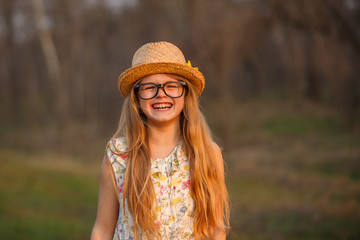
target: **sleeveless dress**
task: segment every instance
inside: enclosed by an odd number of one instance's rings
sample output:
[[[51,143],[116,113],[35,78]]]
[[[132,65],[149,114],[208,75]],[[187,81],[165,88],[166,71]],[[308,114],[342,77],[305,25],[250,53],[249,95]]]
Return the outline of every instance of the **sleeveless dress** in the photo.
[[[155,212],[155,223],[159,226],[161,239],[176,239],[181,240],[194,239],[192,235],[193,231],[193,220],[192,215],[194,208],[194,201],[190,195],[189,162],[185,155],[180,142],[167,157],[152,160],[151,169],[151,176],[153,183],[156,197]],[[126,156],[124,153],[127,149],[126,139],[123,137],[110,139],[106,152],[107,156],[112,166],[120,199],[120,204],[118,218],[114,233],[113,240],[130,240],[134,239],[134,235],[133,231],[134,221],[128,209],[127,202],[125,198],[125,211],[127,222],[124,214],[123,197],[123,192],[126,164]],[[139,239],[147,239],[140,232]]]

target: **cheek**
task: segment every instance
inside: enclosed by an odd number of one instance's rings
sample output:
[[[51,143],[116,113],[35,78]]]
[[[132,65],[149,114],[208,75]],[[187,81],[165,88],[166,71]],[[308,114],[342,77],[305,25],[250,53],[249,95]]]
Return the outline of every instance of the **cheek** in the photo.
[[[183,110],[185,101],[183,97],[182,98],[177,100],[179,101],[175,104],[178,106],[178,110],[181,112]]]
[[[149,107],[147,103],[141,100],[139,103],[139,108],[141,109],[138,109],[144,113],[146,112]]]

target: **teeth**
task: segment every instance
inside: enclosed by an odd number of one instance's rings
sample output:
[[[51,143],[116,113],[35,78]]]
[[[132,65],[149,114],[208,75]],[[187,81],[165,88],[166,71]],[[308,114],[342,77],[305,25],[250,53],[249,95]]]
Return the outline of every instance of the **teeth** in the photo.
[[[173,105],[169,104],[154,104],[153,107],[155,109],[162,109],[169,108]]]

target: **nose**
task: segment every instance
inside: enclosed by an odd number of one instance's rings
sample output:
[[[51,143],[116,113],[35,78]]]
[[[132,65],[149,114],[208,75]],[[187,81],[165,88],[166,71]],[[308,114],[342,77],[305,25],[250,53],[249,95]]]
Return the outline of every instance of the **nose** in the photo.
[[[163,97],[167,95],[165,94],[163,86],[161,87],[159,87],[157,95],[157,97]]]

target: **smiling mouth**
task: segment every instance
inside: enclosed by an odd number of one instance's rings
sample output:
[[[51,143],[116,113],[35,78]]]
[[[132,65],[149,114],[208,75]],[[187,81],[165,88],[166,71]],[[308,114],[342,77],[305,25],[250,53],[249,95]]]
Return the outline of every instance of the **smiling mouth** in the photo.
[[[156,103],[152,105],[152,108],[155,110],[166,110],[170,109],[173,105],[170,103]]]

